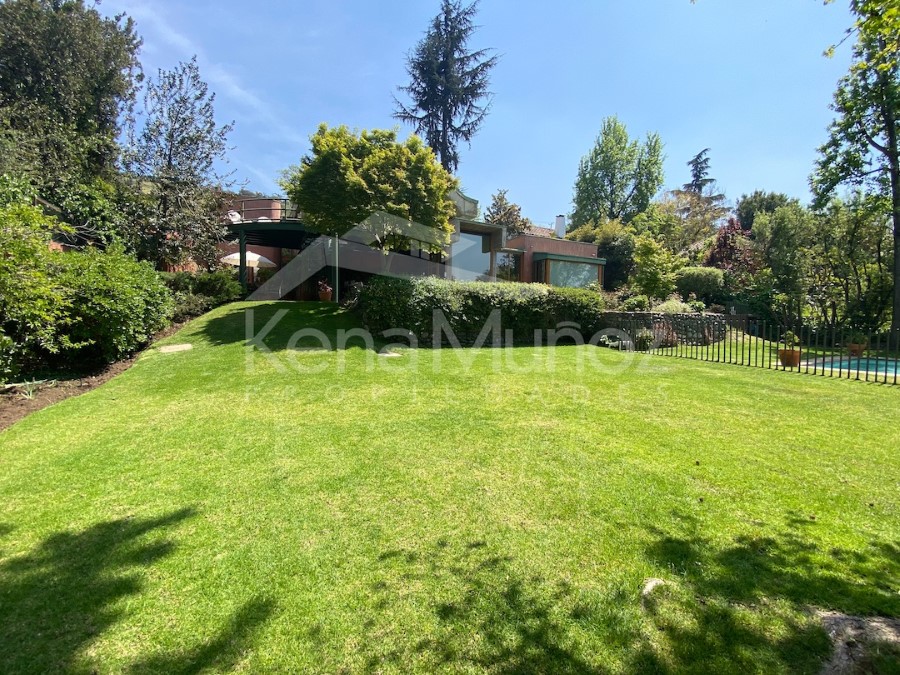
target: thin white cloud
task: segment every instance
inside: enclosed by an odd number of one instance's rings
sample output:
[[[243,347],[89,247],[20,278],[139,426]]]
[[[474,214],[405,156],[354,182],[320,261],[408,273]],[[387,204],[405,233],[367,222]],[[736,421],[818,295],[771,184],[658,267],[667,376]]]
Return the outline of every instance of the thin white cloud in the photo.
[[[161,15],[158,5],[152,9],[143,3],[126,0],[107,0],[107,4],[119,11],[124,11],[139,23],[139,30],[148,27],[153,37],[169,46],[186,57],[196,55],[214,91],[227,97],[242,106],[251,113],[251,118],[270,134],[274,133],[281,142],[296,145],[298,149],[306,146],[307,138],[273,112],[273,106],[244,86],[226,65],[214,62],[209,59],[201,45],[176,29]],[[270,177],[269,182],[275,184]]]
[[[236,164],[240,166],[255,177],[258,181],[258,186],[264,189],[272,195],[278,195],[283,193],[281,186],[273,179],[271,175],[267,174],[261,170],[243,161],[237,161]]]

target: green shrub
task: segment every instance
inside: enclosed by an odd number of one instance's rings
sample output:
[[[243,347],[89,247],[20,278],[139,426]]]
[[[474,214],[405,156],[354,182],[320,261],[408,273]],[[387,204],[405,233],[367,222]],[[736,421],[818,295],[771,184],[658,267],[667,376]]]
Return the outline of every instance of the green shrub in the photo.
[[[66,323],[62,328],[70,346],[64,349],[63,356],[87,363],[110,362],[132,353],[151,339],[154,333],[166,326],[173,310],[172,295],[150,264],[137,261],[116,245],[103,252],[91,247],[82,252],[60,255],[57,260],[58,278],[71,300]]]
[[[725,285],[724,271],[710,267],[684,267],[676,272],[675,280],[677,289],[683,299],[688,299],[692,294],[708,304],[721,301],[724,293]]]
[[[376,277],[367,283],[360,293],[360,306],[365,324],[375,333],[396,328],[409,330],[424,344],[432,344],[434,328],[434,311],[441,311],[449,327],[463,345],[474,345],[494,309],[500,310],[500,323],[505,343],[507,331],[511,331],[513,343],[532,343],[535,331],[557,328],[560,323],[569,322],[579,325],[578,331],[586,339],[604,327],[602,322],[603,300],[597,293],[582,289],[556,288],[538,284],[476,282],[458,282],[433,277],[425,278],[399,279]],[[443,344],[450,344],[445,333],[442,337]]]
[[[275,268],[258,268],[255,273],[255,281],[257,285],[261,285],[265,283],[275,275],[279,270]]]
[[[15,378],[18,373],[19,364],[16,358],[16,346],[13,340],[0,330],[0,383],[5,383]]]
[[[242,288],[234,273],[226,269],[213,272],[207,272],[196,275],[193,291],[195,294],[205,296],[211,299],[213,306],[219,305],[239,299],[242,294]]]
[[[160,276],[170,290],[174,293],[194,293],[196,285],[196,275],[181,270],[180,272],[166,272],[160,273]]]
[[[39,362],[44,355],[58,352],[63,342],[58,330],[65,321],[69,302],[62,286],[53,276],[52,263],[66,254],[49,250],[52,234],[58,227],[52,219],[45,217],[39,209],[24,204],[11,204],[0,208],[0,330],[12,344],[4,342],[3,370],[10,372],[27,369]]]
[[[175,305],[173,321],[182,322],[201,315],[219,305],[239,299],[242,295],[242,289],[233,272],[225,270],[194,274],[187,272],[164,273],[160,274],[168,288],[174,293]]]
[[[648,311],[650,306],[649,298],[645,295],[637,295],[623,301],[621,307],[622,311],[627,312],[641,312]]]
[[[172,320],[177,323],[183,322],[199,316],[212,309],[213,305],[212,300],[207,296],[190,293],[177,293],[174,300],[175,307]]]
[[[680,314],[693,313],[693,308],[689,304],[682,301],[676,295],[657,305],[653,309],[654,312],[664,314]]]

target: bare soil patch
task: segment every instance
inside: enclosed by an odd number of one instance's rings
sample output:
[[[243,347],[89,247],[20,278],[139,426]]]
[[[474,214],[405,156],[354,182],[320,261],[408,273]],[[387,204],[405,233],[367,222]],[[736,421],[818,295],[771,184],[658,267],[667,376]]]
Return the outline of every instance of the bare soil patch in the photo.
[[[13,389],[0,393],[0,432],[32,413],[73,396],[80,395],[98,387],[131,367],[141,353],[138,353],[129,358],[109,365],[92,373],[76,376],[63,376],[58,379],[49,379],[43,384],[37,385],[32,393],[26,396],[21,389]],[[185,324],[179,323],[171,326],[156,334],[146,349],[151,349],[154,343],[174,333]]]

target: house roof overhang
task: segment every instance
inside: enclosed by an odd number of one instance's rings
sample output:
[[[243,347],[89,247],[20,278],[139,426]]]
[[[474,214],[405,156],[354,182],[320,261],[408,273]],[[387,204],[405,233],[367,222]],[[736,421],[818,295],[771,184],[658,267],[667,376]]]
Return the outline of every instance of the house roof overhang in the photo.
[[[266,246],[301,250],[311,241],[317,238],[320,234],[309,231],[300,221],[281,220],[279,221],[247,221],[230,225],[228,227],[229,234],[226,238],[232,241],[239,238],[242,232],[248,245]]]
[[[548,260],[555,260],[567,262],[573,262],[597,265],[606,265],[606,259],[581,256],[566,255],[548,252],[538,252],[533,255],[533,261]]]

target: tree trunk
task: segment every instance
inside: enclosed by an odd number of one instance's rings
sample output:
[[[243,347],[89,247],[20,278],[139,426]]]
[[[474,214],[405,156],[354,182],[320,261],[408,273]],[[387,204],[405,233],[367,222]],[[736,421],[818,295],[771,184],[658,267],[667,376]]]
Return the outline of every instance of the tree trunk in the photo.
[[[894,250],[893,279],[894,283],[893,294],[892,314],[890,343],[892,349],[900,349],[900,184],[900,171],[895,184],[899,186],[893,190],[893,204]]]
[[[888,95],[891,89],[888,85],[888,75],[883,70],[878,77],[882,86],[882,112],[887,138],[887,147],[883,149],[889,165],[889,172],[891,188],[893,237],[894,245],[892,317],[890,335],[888,341],[892,349],[900,349],[900,142],[898,142],[898,135],[894,97]]]
[[[889,160],[892,204],[892,216],[894,251],[893,274],[893,295],[891,329],[889,342],[892,349],[900,349],[900,150],[896,128],[892,115],[889,115],[887,120]]]

